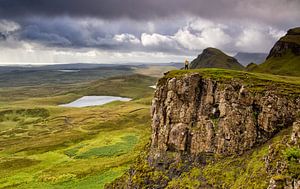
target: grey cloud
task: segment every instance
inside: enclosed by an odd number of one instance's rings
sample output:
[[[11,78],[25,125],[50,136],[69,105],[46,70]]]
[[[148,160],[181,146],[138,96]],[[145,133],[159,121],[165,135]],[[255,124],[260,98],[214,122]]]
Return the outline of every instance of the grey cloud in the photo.
[[[277,39],[273,36],[265,25],[254,24],[249,26],[249,23],[238,22],[234,24],[230,23],[218,23],[197,17],[188,19],[184,18],[178,20],[178,25],[174,24],[171,30],[164,29],[163,24],[167,29],[166,21],[152,21],[149,28],[147,22],[138,22],[126,20],[113,21],[109,22],[101,19],[83,19],[68,17],[62,17],[53,19],[41,17],[35,18],[27,19],[20,23],[18,28],[10,31],[8,37],[17,41],[32,42],[39,44],[46,47],[59,48],[71,48],[75,49],[86,48],[93,48],[102,50],[124,52],[162,52],[172,54],[199,54],[204,47],[212,46],[229,52],[246,51],[250,52],[255,51],[264,52],[268,51]],[[273,28],[272,33],[283,32],[279,29]],[[131,25],[130,28],[125,26]],[[14,40],[10,40],[12,44]]]
[[[46,46],[53,47],[80,48],[95,48],[105,50],[132,51],[173,51],[170,46],[161,48],[155,47],[156,48],[142,46],[140,39],[142,33],[149,32],[149,23],[139,22],[127,20],[122,20],[109,22],[109,21],[98,19],[83,19],[67,17],[54,18],[54,19],[42,17],[38,18],[35,17],[23,20],[20,24],[20,28],[10,33],[10,36],[19,40],[20,41],[25,41],[38,43]],[[165,33],[174,32],[180,27],[181,20],[178,25],[173,24],[171,31],[167,29],[162,29],[162,25],[165,25],[165,21],[159,21],[159,23],[153,23],[153,31]]]
[[[34,26],[29,26],[20,32],[20,36],[18,36],[22,39],[26,39],[27,40],[40,42],[45,44],[49,46],[69,46],[73,43],[66,38],[57,34],[49,32],[49,31],[44,32],[40,30],[41,29],[37,26],[33,25]]]
[[[0,41],[5,40],[6,40],[6,35],[4,35],[4,34],[0,32]]]
[[[136,20],[147,20],[151,19],[176,16],[185,14],[198,16],[210,19],[240,19],[242,18],[255,20],[289,27],[294,24],[300,17],[299,8],[300,10],[300,0],[223,0],[138,0],[50,0],[0,0],[0,17],[11,19],[9,18],[21,19],[25,16],[57,16],[66,15],[78,17],[88,16],[109,19],[117,19],[125,17]]]
[[[100,0],[0,0],[0,36],[0,40],[8,39],[37,43],[46,47],[69,48],[79,49],[84,48],[92,48],[111,51],[130,52],[138,51],[149,52],[163,52],[177,54],[188,54],[197,53],[207,46],[213,46],[229,52],[258,50],[265,51],[277,40],[268,33],[268,27],[274,28],[279,33],[297,25],[300,18],[300,0],[294,0],[208,0]],[[189,23],[194,19],[201,19],[209,21],[213,26],[201,23],[195,27]],[[148,34],[148,42],[142,41],[142,34]]]

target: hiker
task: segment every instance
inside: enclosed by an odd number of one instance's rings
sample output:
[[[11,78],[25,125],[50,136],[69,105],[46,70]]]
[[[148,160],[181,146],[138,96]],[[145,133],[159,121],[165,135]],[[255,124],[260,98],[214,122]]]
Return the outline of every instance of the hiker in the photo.
[[[186,59],[184,65],[185,63],[185,70],[188,70],[189,68],[189,63],[188,59]]]

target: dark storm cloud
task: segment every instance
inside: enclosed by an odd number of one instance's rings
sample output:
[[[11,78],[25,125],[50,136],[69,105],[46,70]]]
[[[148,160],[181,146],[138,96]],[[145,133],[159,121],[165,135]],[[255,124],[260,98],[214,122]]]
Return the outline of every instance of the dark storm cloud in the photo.
[[[18,41],[29,42],[33,42],[47,47],[56,48],[72,48],[76,49],[83,48],[93,48],[105,50],[137,50],[141,48],[137,43],[139,42],[137,38],[134,35],[130,34],[129,39],[126,35],[116,40],[117,31],[113,29],[115,24],[109,25],[105,22],[100,21],[96,20],[80,20],[67,17],[63,17],[54,19],[50,18],[37,18],[25,19],[18,23],[11,22],[5,22],[11,24],[18,24],[18,28],[3,35],[4,37],[8,36],[10,38]],[[3,31],[8,27],[2,27]],[[0,30],[1,28],[1,22],[0,24]]]
[[[12,17],[17,17],[27,15],[40,15],[55,16],[63,14],[67,14],[73,16],[94,16],[104,18],[114,18],[127,17],[136,19],[140,19],[156,16],[158,17],[171,15],[183,12],[189,12],[196,13],[200,10],[204,11],[203,14],[212,13],[206,7],[222,8],[226,11],[226,4],[222,1],[206,1],[192,0],[188,1],[184,0],[134,0],[50,0],[0,0],[0,11],[1,16]]]
[[[150,19],[164,17],[175,16],[183,14],[191,14],[206,18],[226,18],[241,19],[239,18],[256,19],[261,20],[266,22],[275,23],[289,22],[293,22],[295,18],[300,18],[299,14],[300,4],[300,0],[208,0],[125,0],[0,0],[0,17],[5,18],[22,18],[25,16],[53,16],[68,15],[78,17],[87,16],[98,17],[108,19],[115,19],[127,17],[133,19]]]
[[[243,51],[268,51],[279,36],[282,36],[287,29],[299,25],[300,17],[300,0],[0,0],[0,45],[7,47],[9,43],[13,47],[17,47],[18,42],[36,44],[54,49],[62,47],[68,49],[92,48],[117,52],[163,52],[173,54],[195,54],[210,45],[230,52]]]

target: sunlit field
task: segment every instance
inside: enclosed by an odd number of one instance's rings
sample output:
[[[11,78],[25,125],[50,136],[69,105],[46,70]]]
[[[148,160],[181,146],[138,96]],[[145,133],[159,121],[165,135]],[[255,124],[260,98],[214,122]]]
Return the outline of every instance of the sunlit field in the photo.
[[[149,76],[138,75],[128,70],[123,71],[111,77],[97,78],[94,74],[91,80],[77,78],[76,82],[64,83],[59,80],[52,82],[45,80],[37,84],[31,83],[32,75],[23,77],[21,84],[12,80],[12,87],[6,82],[1,84],[0,93],[0,188],[100,188],[123,174],[128,168],[134,159],[149,141],[150,135],[150,107],[152,95],[154,91],[150,86],[155,84],[157,79]],[[131,102],[113,102],[105,105],[82,108],[65,108],[58,105],[70,102],[85,95],[109,95],[133,98]],[[68,75],[62,75],[68,81]],[[101,71],[93,73],[101,75]],[[73,75],[76,73],[65,73]],[[7,74],[12,78],[15,76]]]

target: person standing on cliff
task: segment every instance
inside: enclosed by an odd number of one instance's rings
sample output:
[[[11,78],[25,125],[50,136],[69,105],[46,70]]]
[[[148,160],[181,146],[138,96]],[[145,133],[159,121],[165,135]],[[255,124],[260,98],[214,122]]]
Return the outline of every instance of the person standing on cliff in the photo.
[[[188,70],[189,68],[189,63],[188,59],[186,59],[184,65],[185,63],[185,70]]]

